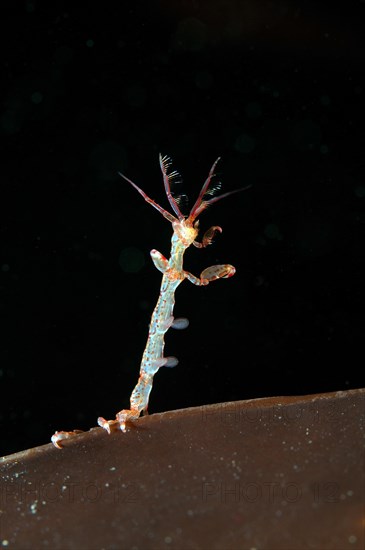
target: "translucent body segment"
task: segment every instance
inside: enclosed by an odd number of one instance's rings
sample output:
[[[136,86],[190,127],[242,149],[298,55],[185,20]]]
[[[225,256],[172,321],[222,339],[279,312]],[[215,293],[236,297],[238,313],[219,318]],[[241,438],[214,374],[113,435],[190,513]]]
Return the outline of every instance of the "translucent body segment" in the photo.
[[[173,316],[170,316],[169,318],[165,320],[162,326],[165,332],[171,327],[172,327],[175,321]]]

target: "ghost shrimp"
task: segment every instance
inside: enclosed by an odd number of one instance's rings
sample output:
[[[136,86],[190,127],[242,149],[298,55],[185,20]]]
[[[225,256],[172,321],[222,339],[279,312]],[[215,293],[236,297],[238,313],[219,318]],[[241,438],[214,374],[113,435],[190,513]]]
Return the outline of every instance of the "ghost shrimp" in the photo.
[[[130,399],[130,408],[121,410],[113,420],[106,420],[102,417],[98,417],[98,424],[109,433],[114,426],[125,432],[129,422],[138,419],[142,413],[146,414],[154,376],[161,367],[175,367],[179,361],[174,357],[164,357],[165,335],[169,328],[182,329],[188,327],[188,320],[184,318],[174,318],[173,313],[175,301],[175,292],[178,286],[186,279],[195,285],[204,286],[215,280],[232,277],[235,273],[235,268],[229,264],[215,265],[204,269],[199,277],[183,269],[183,259],[185,251],[192,245],[198,248],[204,248],[211,244],[215,235],[223,232],[220,226],[212,226],[203,236],[201,242],[197,241],[199,226],[198,217],[203,211],[214,203],[232,194],[243,190],[242,188],[216,196],[212,196],[220,187],[219,183],[212,186],[216,166],[219,158],[214,163],[188,216],[184,216],[180,208],[183,196],[174,195],[173,188],[180,179],[180,175],[175,171],[171,171],[171,160],[168,156],[160,156],[160,163],[166,195],[174,215],[167,211],[148,196],[144,191],[128,178],[120,173],[121,176],[139,192],[147,203],[151,205],[166,219],[172,224],[173,232],[171,243],[170,259],[168,259],[155,249],[151,250],[150,255],[155,266],[162,274],[162,280],[159,297],[151,318],[147,342],[141,362],[138,382],[132,392]],[[59,448],[61,441],[75,435],[76,432],[56,432],[52,437],[52,443]]]

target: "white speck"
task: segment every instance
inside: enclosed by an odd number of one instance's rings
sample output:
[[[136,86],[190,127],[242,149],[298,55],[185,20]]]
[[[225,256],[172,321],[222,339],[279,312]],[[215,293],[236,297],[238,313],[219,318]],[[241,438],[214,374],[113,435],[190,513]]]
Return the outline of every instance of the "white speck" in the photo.
[[[105,482],[105,487],[109,487],[110,484],[107,482],[106,484]]]
[[[116,467],[111,467],[110,466],[109,471],[115,471],[116,469]]]
[[[7,539],[3,539],[1,542],[1,544],[3,547],[7,547],[9,545],[9,541]]]
[[[354,535],[350,535],[348,539],[348,541],[352,544],[356,543],[357,541],[357,537]]]
[[[170,463],[168,466],[169,469],[172,469],[172,465]]]
[[[38,500],[34,501],[34,503],[30,505],[30,510],[32,514],[36,514],[37,512],[37,507],[38,501],[36,501]]]
[[[172,541],[172,537],[168,536],[166,536],[164,540],[165,543],[170,544]]]

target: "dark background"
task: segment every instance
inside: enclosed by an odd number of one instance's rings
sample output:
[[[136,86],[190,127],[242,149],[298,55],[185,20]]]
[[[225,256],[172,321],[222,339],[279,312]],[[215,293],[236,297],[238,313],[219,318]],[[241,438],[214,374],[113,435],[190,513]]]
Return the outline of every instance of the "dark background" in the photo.
[[[149,407],[151,412],[257,397],[325,392],[363,387],[364,323],[364,22],[365,2],[349,1],[334,7],[333,2],[244,0],[96,2],[84,9],[66,1],[42,2],[1,2],[1,208],[0,301],[1,315],[0,384],[1,455],[48,442],[54,430],[92,427],[99,415],[110,418],[129,403],[129,395],[136,382],[150,317],[158,296],[161,275],[150,262],[149,249],[156,248],[168,256],[172,227],[116,174],[122,171],[167,209],[157,153],[169,154],[184,178],[184,190],[194,201],[214,159],[223,156],[217,170],[225,192],[250,184],[250,189],[219,202],[201,216],[202,231],[215,223],[224,229],[211,248],[187,251],[185,266],[195,274],[215,263],[232,263],[237,269],[236,277],[199,288],[186,282],[177,290],[175,314],[190,318],[188,331],[167,333],[166,353],[180,358],[176,369],[162,369],[156,376]]]

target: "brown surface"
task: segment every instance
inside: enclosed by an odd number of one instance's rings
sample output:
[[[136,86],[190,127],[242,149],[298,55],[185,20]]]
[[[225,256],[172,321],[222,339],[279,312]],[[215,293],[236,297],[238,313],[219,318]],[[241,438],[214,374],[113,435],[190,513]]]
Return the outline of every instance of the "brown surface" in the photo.
[[[283,550],[320,549],[364,549],[364,433],[365,389],[310,396],[271,398],[229,403],[157,414],[142,418],[125,434],[117,432],[109,436],[99,427],[65,442],[64,450],[58,451],[50,444],[3,458],[1,463],[0,546],[9,548],[94,549],[251,549]]]

